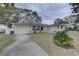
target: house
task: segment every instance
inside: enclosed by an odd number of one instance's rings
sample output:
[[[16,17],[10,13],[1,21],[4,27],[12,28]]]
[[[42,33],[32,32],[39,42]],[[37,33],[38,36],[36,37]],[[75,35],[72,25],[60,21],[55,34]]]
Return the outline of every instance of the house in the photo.
[[[71,16],[67,16],[63,18],[63,21],[66,23],[60,24],[64,27],[72,28],[73,29],[75,25],[75,22],[77,18],[76,19],[76,15],[69,15]]]
[[[47,27],[49,27],[45,24],[34,24],[32,30],[37,33],[40,32],[46,32],[47,31]]]
[[[74,24],[76,19],[76,15],[69,15],[71,16],[67,16],[63,18],[63,21],[68,22],[68,24]]]

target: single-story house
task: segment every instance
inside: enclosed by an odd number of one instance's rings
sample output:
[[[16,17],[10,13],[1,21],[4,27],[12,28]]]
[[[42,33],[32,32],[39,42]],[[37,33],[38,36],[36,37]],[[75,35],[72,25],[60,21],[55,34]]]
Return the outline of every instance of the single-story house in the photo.
[[[35,30],[37,32],[46,32],[47,28],[47,25],[45,24],[34,24],[32,30]]]

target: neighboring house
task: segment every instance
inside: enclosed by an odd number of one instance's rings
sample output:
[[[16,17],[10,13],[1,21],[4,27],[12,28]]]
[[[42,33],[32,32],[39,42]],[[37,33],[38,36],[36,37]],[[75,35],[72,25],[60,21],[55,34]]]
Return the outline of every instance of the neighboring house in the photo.
[[[71,16],[67,16],[63,18],[63,23],[59,25],[59,28],[64,29],[61,27],[69,27],[73,29],[75,24],[76,16],[77,15],[69,15]]]
[[[76,19],[76,15],[69,15],[71,16],[67,16],[63,18],[63,21],[68,22],[68,24],[74,24]]]

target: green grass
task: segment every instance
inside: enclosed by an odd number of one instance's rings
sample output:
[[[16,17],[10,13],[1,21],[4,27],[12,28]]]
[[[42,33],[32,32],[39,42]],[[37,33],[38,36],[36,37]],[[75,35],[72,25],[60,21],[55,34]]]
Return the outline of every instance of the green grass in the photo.
[[[69,31],[68,34],[73,38],[75,43],[75,46],[78,50],[79,46],[79,31]],[[78,51],[78,53],[79,53],[79,52]]]
[[[11,41],[12,43],[13,39],[14,35],[10,35],[0,34],[0,53]]]
[[[79,37],[79,31],[69,31],[68,34],[73,37]]]
[[[51,34],[45,33],[36,33],[38,34],[33,34],[34,41],[38,43],[37,44],[41,46],[44,50],[50,54],[51,54],[51,50],[50,52],[51,49],[53,36]],[[51,38],[50,39],[50,37],[51,37]]]
[[[69,31],[68,34],[73,38],[74,38],[75,45],[75,49],[72,49],[68,50],[61,47],[56,46],[53,41],[53,38],[54,34],[44,33],[42,33],[32,34],[34,41],[44,50],[50,55],[54,55],[57,56],[58,54],[58,56],[62,55],[66,56],[73,55],[79,55],[79,32],[73,31]]]

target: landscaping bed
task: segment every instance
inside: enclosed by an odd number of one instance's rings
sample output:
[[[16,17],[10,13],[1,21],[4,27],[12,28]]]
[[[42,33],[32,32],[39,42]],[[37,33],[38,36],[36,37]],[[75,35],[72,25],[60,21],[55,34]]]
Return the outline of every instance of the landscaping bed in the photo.
[[[79,32],[77,31],[78,32],[74,31],[69,31],[68,33],[71,38],[73,38],[74,42],[75,49],[67,49],[60,47],[59,47],[54,43],[53,38],[55,34],[45,33],[40,33],[32,34],[34,41],[45,51],[50,55],[61,56],[68,56],[79,55]]]
[[[67,31],[58,31],[54,36],[54,40],[53,40],[56,45],[60,47],[67,48],[67,49],[70,48],[74,48],[74,42],[73,38],[70,37]]]
[[[0,32],[0,52],[9,44],[14,40],[13,37],[14,39],[14,35],[9,35],[1,34]]]

